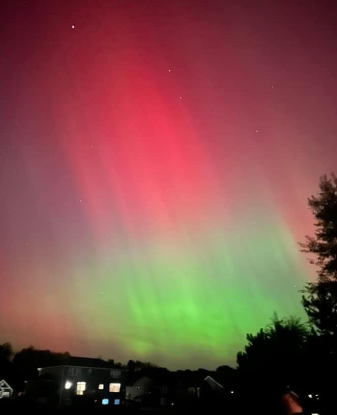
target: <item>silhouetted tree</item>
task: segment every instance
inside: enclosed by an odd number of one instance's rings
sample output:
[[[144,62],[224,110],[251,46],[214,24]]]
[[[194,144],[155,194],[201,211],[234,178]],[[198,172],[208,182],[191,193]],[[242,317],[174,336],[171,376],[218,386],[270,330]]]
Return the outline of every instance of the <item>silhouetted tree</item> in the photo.
[[[237,361],[239,373],[244,383],[243,387],[247,387],[254,392],[255,388],[275,391],[289,384],[294,385],[302,385],[307,381],[305,373],[308,365],[309,340],[314,334],[308,325],[301,323],[300,319],[293,317],[285,319],[279,319],[275,314],[271,324],[254,335],[249,333],[247,336],[247,343],[244,352],[239,352],[237,356]]]
[[[142,369],[147,368],[157,368],[158,366],[150,362],[143,362],[138,360],[134,361],[135,360],[129,360],[126,366],[127,370],[132,373],[139,371]]]
[[[5,343],[1,345],[0,346],[0,380],[4,379],[12,385],[14,375],[13,366],[11,359],[13,354],[13,350],[11,344],[9,343]]]
[[[219,366],[216,370],[217,375],[221,385],[222,385],[227,389],[232,389],[230,390],[237,388],[238,384],[238,371],[227,365],[222,365],[224,366]]]
[[[318,275],[317,282],[308,283],[303,290],[302,302],[310,321],[317,329],[320,335],[317,344],[315,355],[320,357],[321,368],[320,377],[327,404],[330,408],[334,406],[335,398],[334,387],[330,380],[337,370],[337,178],[335,174],[331,174],[331,178],[324,174],[320,179],[318,196],[311,196],[307,201],[315,219],[315,236],[306,236],[306,242],[301,244],[302,251],[310,255],[310,262],[316,266]]]
[[[38,368],[42,367],[53,366],[57,364],[62,364],[62,360],[69,358],[70,356],[68,352],[62,353],[54,353],[49,350],[38,350],[31,346],[28,348],[24,348],[14,356],[13,360],[13,364],[18,375],[24,381],[29,380],[36,379],[38,375]]]
[[[303,291],[302,302],[310,320],[317,328],[320,334],[334,337],[334,344],[337,345],[337,178],[333,173],[330,178],[326,175],[321,177],[319,185],[320,190],[318,196],[313,196],[308,199],[308,204],[313,214],[316,221],[314,225],[316,226],[315,236],[306,236],[306,242],[301,244],[302,251],[314,256],[309,261],[317,267],[318,278],[317,282],[307,284]]]
[[[135,361],[130,359],[127,364],[127,369],[130,373],[134,373],[136,369],[136,366]]]
[[[124,369],[126,366],[120,362],[115,362],[114,359],[108,359],[108,361],[107,362],[109,367],[117,369]]]
[[[337,342],[337,281],[319,281],[314,283],[308,283],[304,289],[303,292],[302,302],[310,320],[322,335],[331,338],[333,344]]]
[[[318,196],[311,196],[308,200],[308,204],[316,220],[315,225],[316,229],[315,236],[306,236],[306,242],[301,244],[302,251],[315,257],[309,261],[317,267],[318,278],[317,282],[309,283],[305,286],[303,293],[302,302],[310,320],[317,328],[320,334],[331,337],[331,343],[335,349],[337,342],[337,178],[333,173],[329,179],[326,174],[321,177],[319,185],[320,191]]]
[[[13,354],[13,349],[11,343],[7,342],[1,345],[0,346],[0,358],[3,359],[3,358],[8,360],[9,362],[10,360],[14,353]]]
[[[326,175],[322,176],[319,183],[320,191],[318,196],[311,196],[308,200],[308,204],[316,220],[315,225],[316,229],[315,236],[306,236],[306,243],[301,244],[304,252],[315,255],[315,259],[310,262],[318,266],[318,274],[321,281],[330,280],[332,279],[337,280],[337,196],[337,177],[332,173],[330,178]]]

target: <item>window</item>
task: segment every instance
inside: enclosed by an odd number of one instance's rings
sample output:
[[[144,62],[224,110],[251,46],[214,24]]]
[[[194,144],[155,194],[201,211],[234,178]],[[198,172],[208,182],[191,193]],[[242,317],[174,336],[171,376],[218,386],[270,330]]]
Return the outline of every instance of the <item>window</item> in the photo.
[[[164,394],[168,393],[168,387],[166,386],[162,386],[161,388],[161,392]]]
[[[121,371],[117,370],[111,370],[110,372],[110,376],[114,378],[120,378],[121,376]]]
[[[102,405],[108,405],[109,403],[109,399],[105,398],[103,399],[102,400]]]
[[[167,401],[166,398],[160,398],[160,405],[163,406],[167,405]]]
[[[92,368],[89,368],[88,370],[88,374],[92,374]]]
[[[121,384],[119,383],[110,383],[109,388],[109,392],[117,393],[121,391],[120,390]]]
[[[194,387],[188,387],[188,394],[194,394],[192,395],[196,394],[196,388]]]
[[[114,405],[120,405],[120,399],[115,399],[114,401]]]
[[[70,389],[72,386],[72,382],[71,382],[67,380],[65,383],[65,389]]]
[[[104,388],[104,384],[99,384],[98,387],[99,390],[103,390]]]
[[[76,391],[77,395],[83,395],[83,393],[86,389],[86,382],[77,382],[77,386]]]
[[[68,375],[71,376],[80,376],[81,372],[81,368],[77,367],[70,367],[68,370]]]

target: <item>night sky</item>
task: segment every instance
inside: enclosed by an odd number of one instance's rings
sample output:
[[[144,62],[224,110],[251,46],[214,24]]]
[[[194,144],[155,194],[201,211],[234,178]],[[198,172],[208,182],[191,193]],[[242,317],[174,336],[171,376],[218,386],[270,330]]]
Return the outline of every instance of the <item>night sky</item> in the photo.
[[[125,362],[130,358],[151,361],[169,368],[214,368],[221,364],[235,364],[236,353],[243,348],[246,334],[268,324],[275,310],[280,317],[292,314],[305,317],[298,292],[306,281],[315,279],[315,273],[296,243],[313,231],[313,221],[306,198],[318,190],[318,177],[337,169],[337,110],[336,5],[325,1],[126,0],[32,1],[4,0],[0,7],[0,200],[0,342],[11,341],[16,349],[31,345],[83,356],[111,358]]]

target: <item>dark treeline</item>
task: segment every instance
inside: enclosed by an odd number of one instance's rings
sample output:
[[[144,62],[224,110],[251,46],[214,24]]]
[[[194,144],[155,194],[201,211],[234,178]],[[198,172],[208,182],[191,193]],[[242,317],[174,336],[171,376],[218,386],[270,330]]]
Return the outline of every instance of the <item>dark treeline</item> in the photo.
[[[270,405],[274,405],[283,390],[288,386],[301,395],[312,400],[316,397],[327,407],[334,407],[335,382],[333,381],[337,367],[337,177],[332,173],[330,177],[325,175],[320,179],[318,195],[308,198],[308,205],[314,217],[315,232],[314,236],[306,236],[305,242],[299,244],[301,251],[308,255],[310,261],[317,269],[317,280],[306,284],[302,290],[302,304],[308,316],[308,322],[303,322],[296,317],[280,318],[275,314],[267,326],[255,334],[247,334],[245,349],[237,353],[237,368],[233,369],[227,366],[220,366],[214,373],[201,368],[197,371],[182,371],[174,372],[176,377],[182,374],[186,377],[201,376],[213,373],[221,380],[225,388],[235,388],[242,401],[249,402],[250,409],[255,401],[260,413],[270,412]],[[38,377],[37,367],[52,366],[69,357],[69,353],[55,353],[37,350],[31,347],[14,354],[10,343],[5,343],[0,348],[0,378],[5,378],[18,390],[22,390],[24,381]],[[130,360],[126,365],[109,360],[107,364],[112,367],[120,367],[128,369],[130,382],[138,372],[150,375],[154,373],[169,377],[171,372],[150,363]],[[264,403],[263,407],[259,406],[262,398]]]

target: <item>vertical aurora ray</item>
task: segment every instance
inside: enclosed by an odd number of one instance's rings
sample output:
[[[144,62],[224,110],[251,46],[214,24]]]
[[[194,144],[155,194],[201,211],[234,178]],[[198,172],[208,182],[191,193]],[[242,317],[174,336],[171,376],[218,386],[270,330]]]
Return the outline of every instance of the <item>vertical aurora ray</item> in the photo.
[[[262,13],[239,6],[225,7],[221,0],[206,8],[197,2],[187,9],[178,1],[147,7],[146,2],[120,2],[109,10],[103,1],[83,0],[77,9],[68,5],[59,10],[58,2],[47,2],[34,12],[29,8],[20,14],[10,6],[3,26],[8,34],[2,47],[10,69],[0,69],[4,81],[0,115],[5,139],[1,144],[0,183],[2,196],[0,229],[5,244],[0,254],[1,268],[0,315],[8,315],[7,321],[0,321],[0,332],[17,347],[32,344],[82,355],[150,360],[169,367],[209,367],[234,362],[236,352],[243,347],[245,335],[266,325],[275,310],[281,316],[292,314],[303,316],[298,289],[314,275],[296,245],[313,226],[305,199],[316,190],[318,176],[335,168],[337,122],[334,112],[336,96],[334,64],[334,46],[327,37],[330,19],[324,15],[327,31],[318,32],[307,13],[299,13],[293,4],[287,12],[273,5]],[[314,49],[304,48],[296,34],[298,23],[304,40]]]

